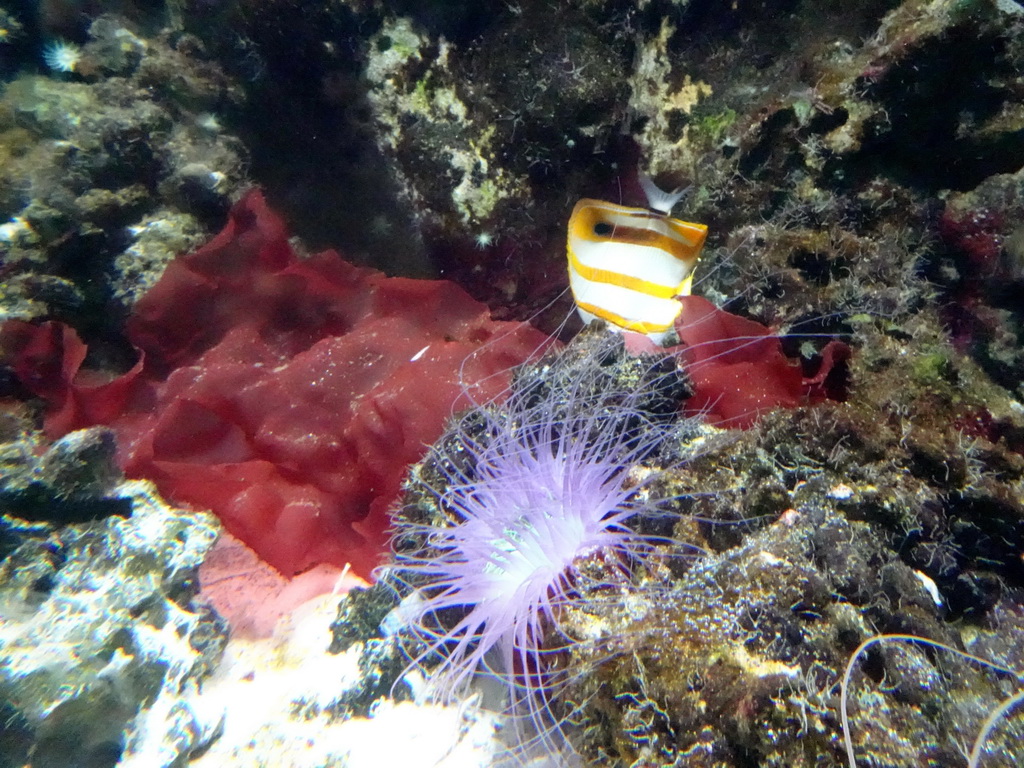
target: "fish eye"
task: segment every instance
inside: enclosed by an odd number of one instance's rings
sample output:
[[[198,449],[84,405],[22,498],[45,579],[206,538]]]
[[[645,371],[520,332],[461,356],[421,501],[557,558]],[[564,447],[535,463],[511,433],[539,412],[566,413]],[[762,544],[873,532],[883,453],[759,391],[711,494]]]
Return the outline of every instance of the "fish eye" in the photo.
[[[602,221],[594,224],[593,229],[593,233],[598,236],[603,237],[610,236],[613,232],[613,227],[611,224]]]

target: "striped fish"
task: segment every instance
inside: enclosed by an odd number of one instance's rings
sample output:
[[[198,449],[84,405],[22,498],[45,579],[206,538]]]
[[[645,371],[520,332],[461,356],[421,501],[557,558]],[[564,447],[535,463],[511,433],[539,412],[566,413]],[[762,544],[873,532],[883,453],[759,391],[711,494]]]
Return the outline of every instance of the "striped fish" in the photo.
[[[586,324],[598,317],[616,328],[640,332],[660,344],[672,330],[682,305],[673,297],[690,294],[694,269],[707,235],[707,226],[670,218],[671,207],[685,194],[685,189],[669,193],[659,190],[647,176],[641,174],[641,183],[647,195],[650,209],[629,207],[591,199],[580,200],[574,208],[568,224],[568,256],[570,285],[579,313]]]

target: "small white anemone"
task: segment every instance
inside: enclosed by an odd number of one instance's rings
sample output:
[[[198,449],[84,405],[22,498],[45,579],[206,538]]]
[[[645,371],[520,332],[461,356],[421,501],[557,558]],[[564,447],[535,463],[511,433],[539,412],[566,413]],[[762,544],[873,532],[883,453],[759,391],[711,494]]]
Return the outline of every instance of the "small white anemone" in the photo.
[[[61,40],[55,40],[46,44],[43,49],[42,56],[47,66],[54,71],[67,73],[76,71],[82,57],[80,46]]]
[[[474,238],[475,247],[479,250],[483,250],[493,245],[495,241],[495,237],[491,232],[485,231],[480,231]]]

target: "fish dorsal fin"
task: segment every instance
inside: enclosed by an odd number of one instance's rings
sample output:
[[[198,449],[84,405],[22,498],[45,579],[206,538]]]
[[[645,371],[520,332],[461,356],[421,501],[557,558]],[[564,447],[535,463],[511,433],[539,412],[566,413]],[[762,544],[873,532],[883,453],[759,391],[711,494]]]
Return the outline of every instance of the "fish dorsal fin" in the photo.
[[[673,207],[686,195],[690,188],[689,186],[678,187],[670,192],[666,192],[658,187],[650,176],[641,170],[639,174],[639,181],[647,199],[649,207],[653,210],[669,216]]]

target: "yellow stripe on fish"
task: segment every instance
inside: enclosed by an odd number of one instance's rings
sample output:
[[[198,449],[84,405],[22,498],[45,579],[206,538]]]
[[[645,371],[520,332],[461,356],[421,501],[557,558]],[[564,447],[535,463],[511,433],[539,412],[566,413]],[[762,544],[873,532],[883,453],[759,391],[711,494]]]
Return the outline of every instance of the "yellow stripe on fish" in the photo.
[[[694,270],[707,235],[707,226],[671,218],[668,214],[672,202],[680,196],[678,191],[674,197],[663,194],[659,208],[669,199],[666,211],[628,207],[591,199],[579,200],[569,220],[567,244],[570,284],[580,315],[586,323],[599,317],[615,327],[644,333],[660,343],[673,326],[682,306],[674,297],[689,294]]]

